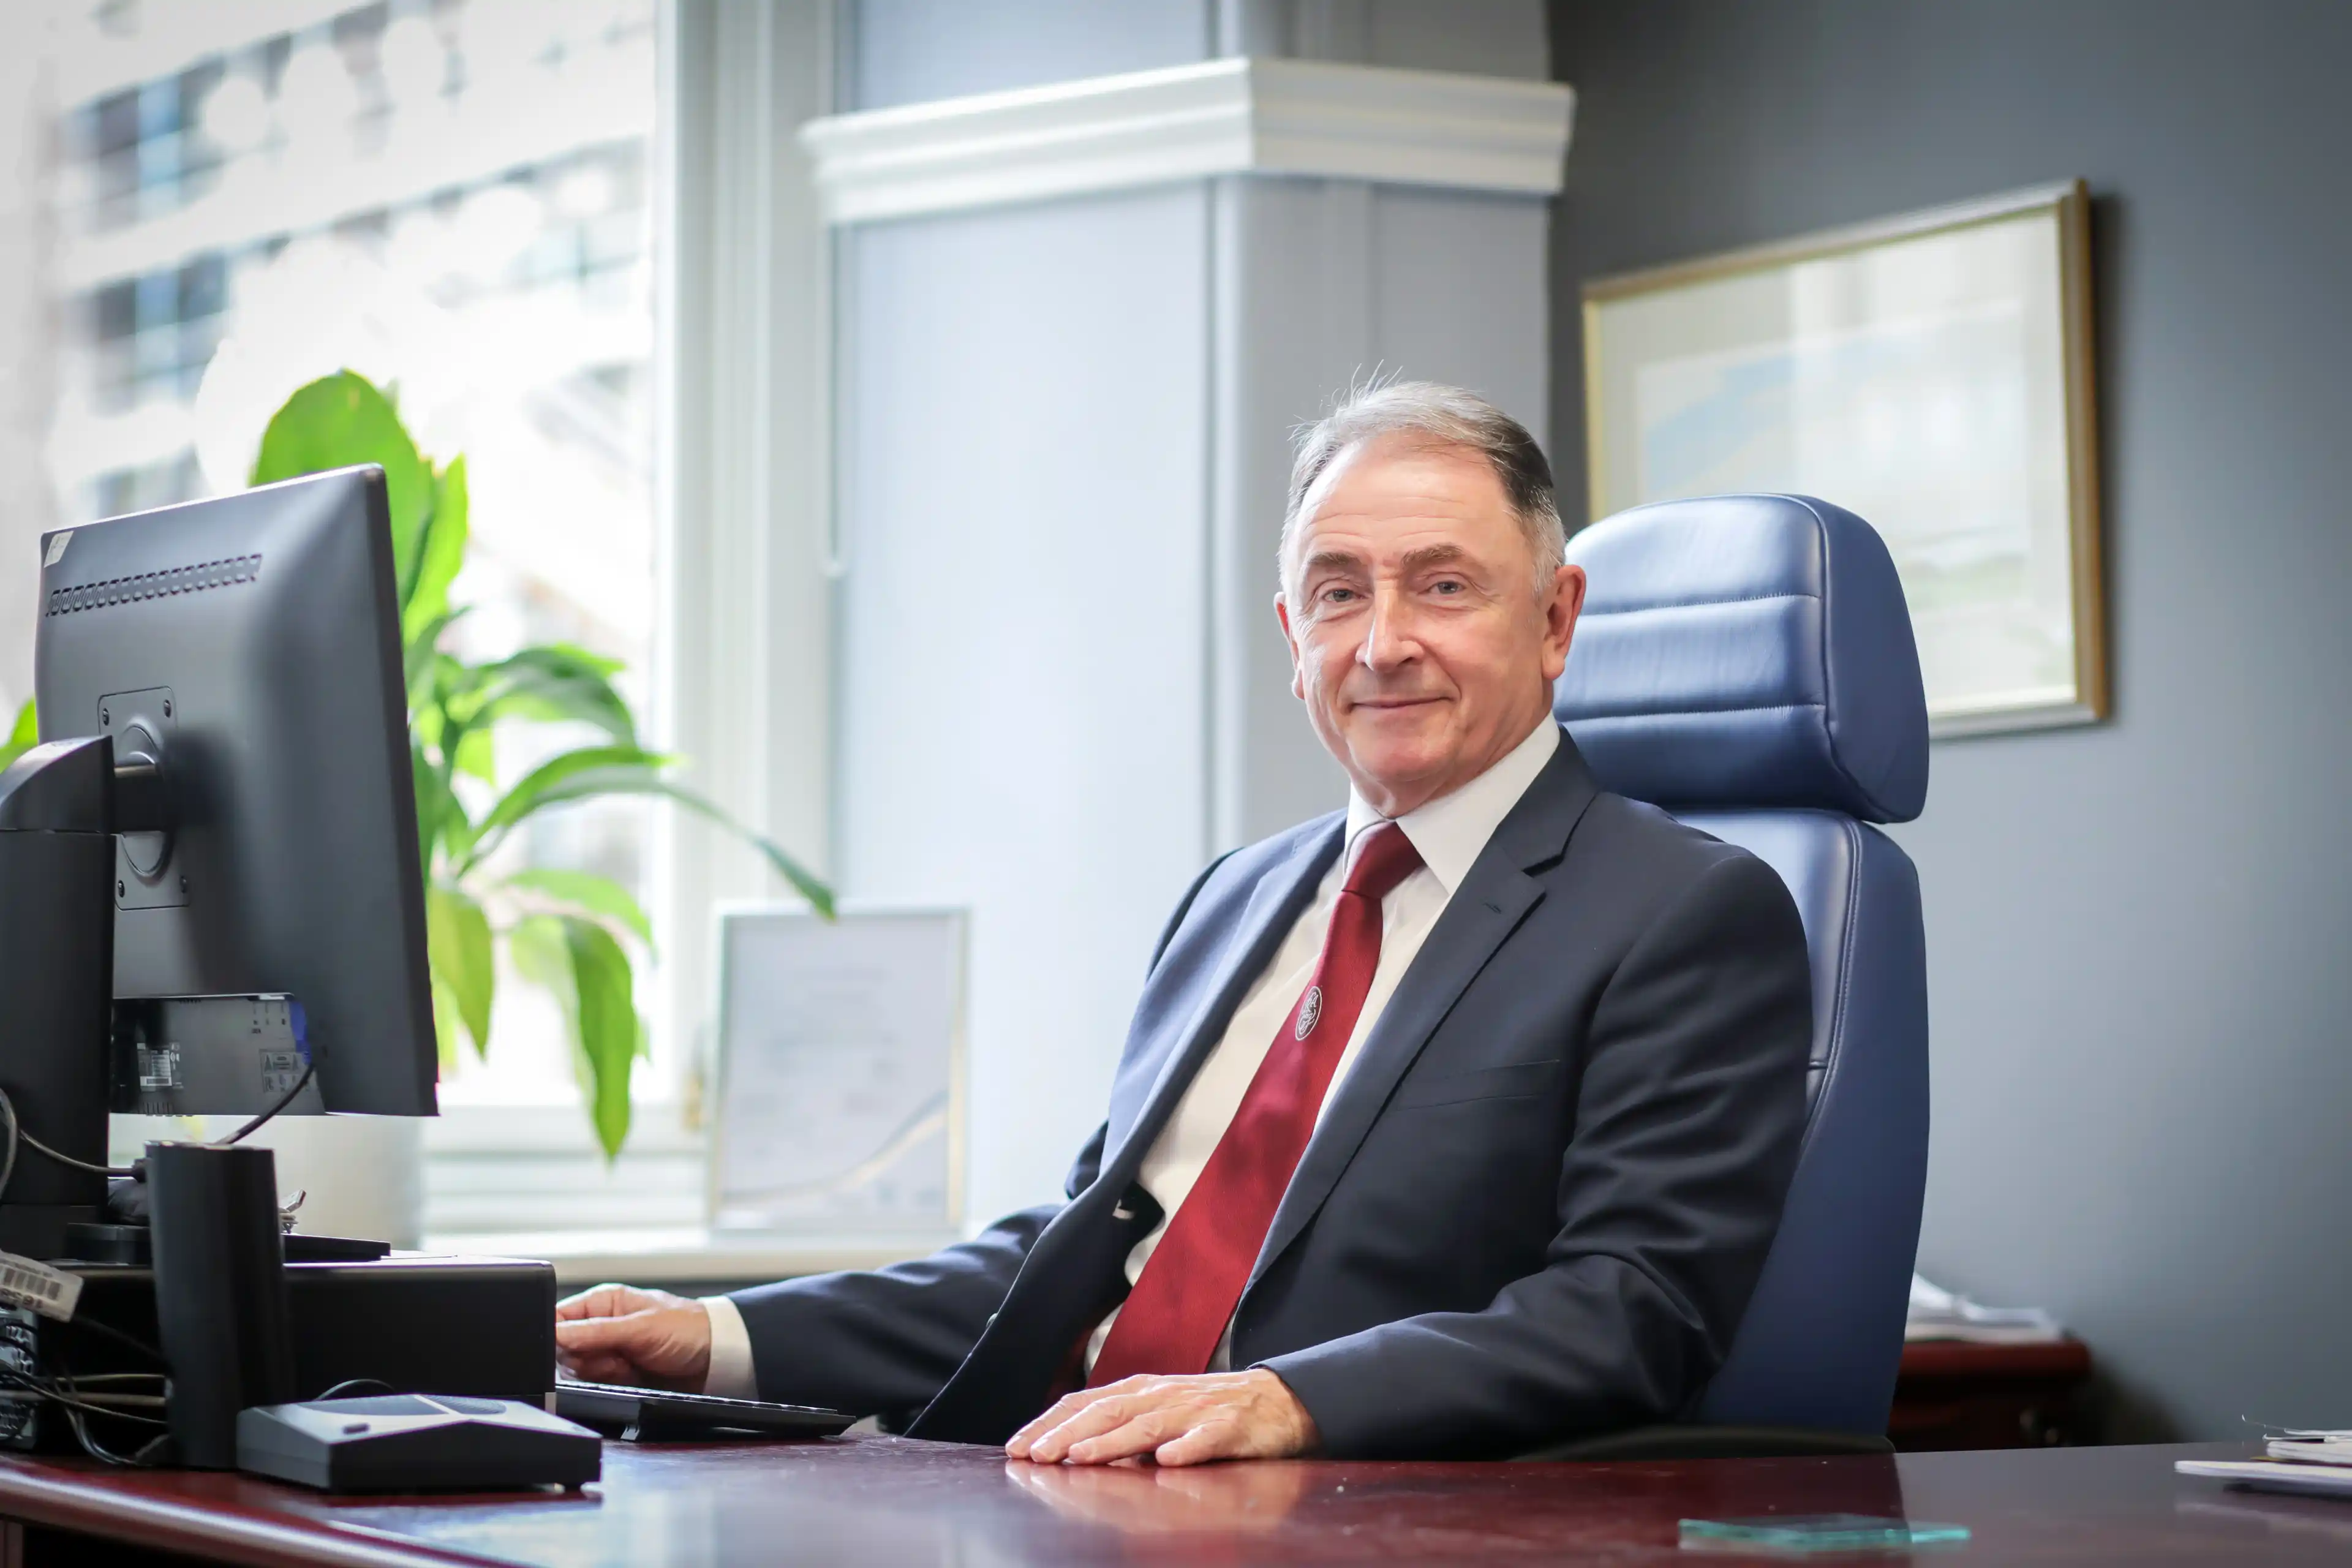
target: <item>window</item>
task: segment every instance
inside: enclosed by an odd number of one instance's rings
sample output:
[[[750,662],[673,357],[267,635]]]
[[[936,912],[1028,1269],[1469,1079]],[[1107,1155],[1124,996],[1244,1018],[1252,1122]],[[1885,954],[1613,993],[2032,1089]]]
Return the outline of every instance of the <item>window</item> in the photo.
[[[267,416],[299,384],[346,365],[394,386],[419,444],[439,459],[467,454],[474,545],[456,597],[474,609],[453,633],[475,657],[535,641],[569,640],[626,661],[626,693],[649,722],[656,623],[654,199],[656,81],[655,0],[252,0],[234,5],[105,0],[68,6],[56,37],[52,294],[57,301],[56,411],[47,449],[59,522],[83,521],[238,487]],[[589,1138],[555,1005],[533,989],[504,984],[487,1064],[466,1057],[442,1085],[451,1140],[478,1148],[485,1120],[550,1149],[585,1150]],[[654,832],[645,807],[614,803],[544,818],[521,853],[648,887]],[[487,1193],[461,1154],[430,1184],[426,1228],[524,1228],[541,1218]],[[668,1174],[641,1222],[697,1218],[698,1172]],[[639,1074],[644,1096],[674,1103],[680,1080],[677,1044],[656,1030],[655,1070]],[[561,736],[506,738],[499,769],[510,781]],[[657,976],[640,964],[640,1005],[658,1022]],[[649,1157],[664,1149],[658,1115],[642,1118]]]

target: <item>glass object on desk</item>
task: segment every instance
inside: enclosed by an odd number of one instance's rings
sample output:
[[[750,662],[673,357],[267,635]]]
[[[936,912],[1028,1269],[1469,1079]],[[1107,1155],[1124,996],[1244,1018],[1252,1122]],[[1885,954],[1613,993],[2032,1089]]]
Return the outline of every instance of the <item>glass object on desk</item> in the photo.
[[[1725,1521],[1685,1519],[1679,1523],[1679,1545],[1693,1551],[1815,1552],[1900,1550],[1921,1546],[1958,1544],[1967,1541],[1970,1533],[1965,1526],[1907,1521],[1898,1517],[1837,1513],[1818,1515],[1770,1516]]]

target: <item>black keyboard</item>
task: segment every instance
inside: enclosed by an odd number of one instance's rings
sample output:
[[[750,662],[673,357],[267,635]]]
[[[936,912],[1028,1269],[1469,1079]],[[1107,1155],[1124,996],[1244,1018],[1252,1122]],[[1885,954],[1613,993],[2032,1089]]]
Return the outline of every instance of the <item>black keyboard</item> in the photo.
[[[554,1391],[554,1414],[627,1441],[668,1441],[751,1436],[801,1438],[837,1435],[856,1420],[840,1410],[603,1384],[560,1382]]]

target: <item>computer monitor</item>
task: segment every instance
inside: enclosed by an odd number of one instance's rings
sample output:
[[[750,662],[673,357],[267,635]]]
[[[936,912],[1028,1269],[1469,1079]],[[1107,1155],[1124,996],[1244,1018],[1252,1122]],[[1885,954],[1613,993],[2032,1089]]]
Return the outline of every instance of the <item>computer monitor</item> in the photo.
[[[42,741],[104,735],[112,738],[119,828],[161,823],[161,831],[119,831],[114,861],[116,1031],[140,1030],[135,1070],[155,1093],[122,1082],[131,1056],[119,1037],[112,1108],[253,1114],[269,1108],[287,1075],[268,1043],[304,1027],[317,1089],[287,1109],[412,1116],[436,1113],[436,1058],[394,558],[382,470],[368,465],[45,534],[35,676]],[[215,1005],[126,1001],[219,997]],[[207,1070],[219,1049],[235,1072]]]

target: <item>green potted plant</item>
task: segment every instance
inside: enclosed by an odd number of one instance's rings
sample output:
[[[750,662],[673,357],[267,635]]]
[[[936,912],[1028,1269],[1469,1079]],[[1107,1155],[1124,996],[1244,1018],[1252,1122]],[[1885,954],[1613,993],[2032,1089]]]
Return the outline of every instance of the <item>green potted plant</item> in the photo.
[[[824,916],[834,912],[830,889],[779,846],[742,826],[673,776],[678,760],[644,748],[631,708],[612,682],[619,663],[563,644],[531,646],[499,658],[473,663],[445,647],[445,634],[467,612],[449,598],[469,540],[465,458],[437,465],[419,452],[389,395],[348,369],[298,388],[268,423],[249,479],[256,486],[325,469],[373,462],[384,472],[399,599],[436,1034],[445,1066],[453,1066],[461,1034],[487,1057],[502,946],[517,976],[551,992],[562,1007],[595,1135],[607,1158],[616,1155],[629,1133],[631,1076],[646,1037],[635,1000],[635,956],[651,949],[651,922],[634,894],[616,881],[591,871],[522,864],[499,853],[529,821],[571,804],[621,795],[661,797],[718,822],[759,853]],[[595,739],[558,752],[511,781],[499,778],[492,736],[508,725],[564,723],[592,727]],[[26,704],[0,752],[0,766],[37,739],[32,704]]]

